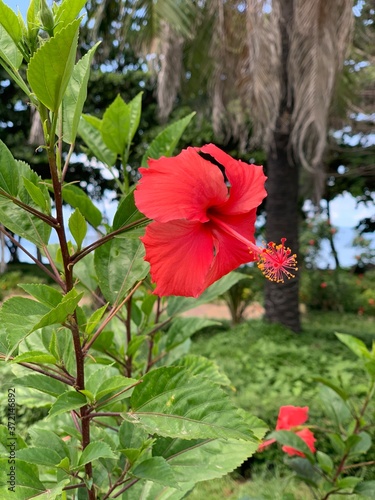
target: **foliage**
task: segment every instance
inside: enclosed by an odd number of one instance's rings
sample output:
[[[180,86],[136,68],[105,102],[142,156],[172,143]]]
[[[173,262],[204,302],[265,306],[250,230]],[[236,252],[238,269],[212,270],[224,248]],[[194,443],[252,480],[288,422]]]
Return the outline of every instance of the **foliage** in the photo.
[[[138,93],[127,102],[118,94],[100,117],[84,112],[91,62],[99,45],[93,45],[77,61],[77,49],[83,0],[64,0],[50,9],[45,1],[32,0],[25,21],[0,1],[0,62],[10,79],[20,87],[32,107],[41,117],[44,149],[48,159],[50,179],[43,179],[25,162],[16,159],[6,145],[0,141],[0,231],[10,239],[10,231],[37,246],[42,259],[27,254],[46,276],[46,281],[19,284],[23,294],[9,297],[2,305],[0,312],[0,360],[13,370],[12,387],[4,388],[8,398],[7,421],[0,426],[0,493],[4,498],[13,493],[17,500],[77,497],[90,499],[171,497],[180,499],[200,481],[220,477],[235,468],[255,452],[265,430],[262,422],[234,405],[224,389],[232,384],[220,371],[215,363],[203,357],[188,354],[192,334],[216,323],[209,320],[179,317],[179,313],[191,309],[200,302],[217,298],[242,277],[234,273],[213,284],[197,300],[176,296],[166,301],[156,297],[148,277],[148,264],[144,259],[144,248],[139,239],[148,221],[135,207],[131,172],[128,166],[133,140],[141,122],[142,93]],[[66,179],[78,133],[84,142],[86,149],[112,177],[120,197],[118,207],[112,221],[104,221],[101,213],[80,186],[70,184]],[[191,113],[164,128],[149,144],[144,158],[171,155],[192,117]],[[48,410],[48,417],[28,427],[26,436],[18,434],[13,417],[17,405]],[[89,226],[95,229],[96,238],[90,243],[86,238]],[[63,202],[71,207],[70,220],[65,220]],[[13,243],[22,251],[28,252],[16,237]],[[49,244],[51,234],[57,236],[58,244]]]

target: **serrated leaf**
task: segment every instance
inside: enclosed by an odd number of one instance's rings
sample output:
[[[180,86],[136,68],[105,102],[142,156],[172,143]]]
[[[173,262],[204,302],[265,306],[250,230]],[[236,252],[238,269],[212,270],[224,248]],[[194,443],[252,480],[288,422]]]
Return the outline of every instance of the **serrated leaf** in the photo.
[[[68,478],[61,481],[57,484],[45,490],[42,494],[38,494],[38,495],[35,500],[54,500],[59,499],[65,487],[69,484],[70,480]]]
[[[81,11],[85,6],[86,0],[65,0],[59,4],[53,4],[56,5],[56,10],[54,11],[55,17],[55,25],[54,32],[56,33],[59,31],[65,26],[71,22],[79,15]]]
[[[13,10],[1,0],[0,3],[0,23],[12,39],[16,45],[21,41],[22,37],[22,31],[19,20],[17,16]]]
[[[279,431],[273,431],[266,439],[274,439],[278,442],[284,446],[291,447],[303,453],[309,461],[314,461],[314,457],[310,449],[307,445],[302,438],[292,431],[281,430]]]
[[[78,187],[73,185],[65,185],[63,187],[62,194],[63,200],[74,208],[79,210],[86,220],[94,227],[98,227],[101,223],[102,219],[102,215],[99,209],[94,205],[92,201],[84,191]]]
[[[18,286],[34,297],[38,301],[50,308],[56,307],[61,301],[63,297],[62,293],[56,289],[50,286],[43,284],[19,284]]]
[[[129,387],[133,385],[137,382],[135,379],[128,378],[121,375],[117,375],[107,379],[100,384],[95,393],[95,399],[99,400],[108,394],[115,392],[120,392]],[[132,393],[133,389],[124,392],[121,396],[124,397],[130,397]]]
[[[208,379],[212,382],[222,386],[232,386],[231,382],[227,376],[224,373],[220,372],[219,368],[215,362],[204,357],[190,354],[192,355],[187,355],[182,358],[173,364],[175,365],[183,367],[188,370],[192,375],[204,377]]]
[[[103,442],[94,442],[96,443],[91,442],[83,451],[81,456],[79,460],[79,466],[81,466],[94,461],[100,458],[116,459],[116,457],[112,451],[109,445]]]
[[[93,312],[95,313],[91,315],[86,324],[85,331],[87,335],[90,335],[95,329],[105,313],[108,307],[108,303]]]
[[[13,69],[15,71],[17,71],[21,65],[23,60],[23,57],[12,38],[7,32],[4,27],[0,23],[0,60],[4,61],[6,65]]]
[[[153,448],[153,454],[163,456],[171,466],[176,478],[177,483],[182,487],[186,484],[191,483],[193,484],[199,481],[218,478],[233,471],[256,452],[259,443],[246,441],[229,439],[201,440],[188,440],[164,438],[158,438]]]
[[[48,394],[52,396],[57,397],[63,394],[67,390],[67,386],[63,383],[57,380],[51,378],[47,376],[36,374],[32,374],[19,378],[15,379],[15,384],[18,386],[22,386],[35,389],[44,393]]]
[[[83,58],[79,60],[75,66],[64,96],[62,106],[63,133],[62,138],[64,142],[71,144],[75,142],[77,134],[79,122],[82,114],[83,106],[87,96],[87,86],[90,73],[90,69],[93,57],[100,42],[99,42],[91,48]],[[70,8],[65,8],[65,12],[70,11]]]
[[[109,149],[118,155],[122,155],[128,142],[130,125],[130,110],[126,103],[123,100],[119,94],[106,110],[103,116],[101,131],[104,142]]]
[[[168,351],[172,349],[176,346],[184,342],[188,338],[189,338],[198,331],[209,326],[219,325],[220,323],[216,321],[203,318],[193,317],[179,317],[174,319],[166,335],[166,350]]]
[[[86,235],[87,231],[87,224],[85,219],[77,207],[72,214],[69,219],[68,223],[69,229],[77,245],[77,249],[80,250],[84,239]]]
[[[13,196],[17,196],[19,187],[19,174],[16,161],[10,151],[0,139],[0,189]]]
[[[26,462],[38,465],[55,466],[61,461],[61,457],[53,449],[46,447],[29,447],[17,451],[17,458]]]
[[[68,449],[64,442],[58,435],[51,431],[47,429],[33,427],[29,430],[29,434],[31,438],[32,445],[36,447],[42,447],[50,448],[57,453],[60,458],[64,458],[67,454]]]
[[[78,128],[78,132],[94,156],[103,163],[109,166],[114,166],[116,159],[116,154],[106,146],[103,140],[101,132],[101,120],[93,120],[94,117],[87,115],[82,115]]]
[[[25,177],[23,177],[23,183],[25,187],[25,188],[32,199],[37,206],[42,209],[43,212],[47,212],[48,208],[45,197],[42,191],[39,186],[37,186],[30,181],[30,180]]]
[[[147,168],[147,162],[148,158],[157,159],[163,156],[167,157],[172,155],[175,148],[183,133],[195,114],[195,111],[184,118],[177,121],[168,126],[160,133],[157,136],[151,143],[148,149],[142,159],[142,166]]]
[[[62,324],[66,319],[68,315],[73,314],[77,306],[83,295],[83,292],[78,295],[77,290],[73,289],[65,295],[64,295],[61,301],[55,308],[51,310],[40,319],[40,321],[35,324],[30,333],[38,329],[49,325],[58,324]]]
[[[95,268],[98,278],[100,288],[106,300],[112,304],[116,302],[120,302],[135,283],[143,278],[147,275],[149,267],[148,263],[144,261],[144,248],[140,241],[132,239],[122,239],[116,238],[101,246],[95,250],[94,260]]]
[[[12,297],[5,301],[0,311],[0,323],[2,326],[2,330],[0,334],[0,351],[9,355],[16,349],[19,344],[32,330],[35,324],[38,323],[43,315],[48,312],[48,308],[42,304],[30,299],[22,297]]]
[[[134,200],[134,190],[132,190],[126,197],[122,198],[115,213],[113,221],[113,230],[116,230],[120,228],[143,218],[145,216],[136,208]]]
[[[167,312],[169,316],[173,316],[194,308],[198,306],[212,301],[221,295],[238,282],[246,278],[246,275],[236,272],[231,272],[220,279],[205,290],[200,297],[196,298],[176,297],[173,296],[169,298],[168,297]]]
[[[75,409],[77,409],[87,404],[87,400],[85,396],[79,392],[73,391],[67,391],[58,397],[51,407],[49,411],[49,417],[55,416],[66,412]]]
[[[138,426],[136,426],[128,421],[124,420],[121,424],[119,431],[119,443],[121,447],[125,449],[127,448],[140,449],[145,441],[147,441],[149,436],[147,431]]]
[[[81,20],[77,19],[59,31],[54,37],[47,40],[35,53],[31,59],[27,71],[28,81],[33,91],[37,97],[46,107],[52,111],[57,112],[62,100],[74,67],[77,47],[78,33],[79,27]]]
[[[16,474],[16,488],[17,500],[27,500],[45,491],[45,487],[40,481],[38,475],[38,470],[36,466],[25,462],[16,458],[15,464]],[[6,485],[9,478],[7,474],[9,470],[8,458],[0,459],[0,484]],[[9,494],[13,494],[7,491],[7,497],[3,497],[3,500],[9,499]]]
[[[192,376],[186,369],[178,367],[162,367],[146,374],[143,378],[143,383],[135,387],[131,400],[131,410],[127,414],[128,418],[139,424],[148,431],[162,436],[177,437],[184,439],[213,438],[217,437],[250,440],[254,439],[252,432],[240,416],[226,394],[215,384],[206,379]]]
[[[57,361],[55,357],[50,354],[44,352],[38,351],[29,351],[15,357],[11,362],[16,363],[26,362],[40,364],[46,363],[47,364],[56,364]]]
[[[174,473],[171,467],[168,463],[164,458],[159,456],[160,457],[152,457],[148,459],[144,460],[131,471],[134,476],[139,478],[148,480],[168,486],[176,487],[176,481]]]

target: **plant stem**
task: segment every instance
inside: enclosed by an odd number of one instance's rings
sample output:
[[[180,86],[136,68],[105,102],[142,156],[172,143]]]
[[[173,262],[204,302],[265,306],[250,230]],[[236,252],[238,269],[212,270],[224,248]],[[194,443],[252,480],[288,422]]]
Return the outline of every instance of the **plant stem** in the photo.
[[[132,302],[132,298],[130,298],[126,305],[127,315],[125,323],[127,347],[128,349],[131,341],[131,318]],[[130,378],[132,374],[132,356],[130,355],[126,355],[126,375]]]

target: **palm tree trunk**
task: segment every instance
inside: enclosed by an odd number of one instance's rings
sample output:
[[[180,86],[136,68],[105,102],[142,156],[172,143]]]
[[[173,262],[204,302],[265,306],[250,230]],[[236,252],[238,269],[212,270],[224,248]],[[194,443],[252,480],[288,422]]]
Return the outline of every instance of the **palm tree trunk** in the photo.
[[[266,186],[268,194],[266,204],[267,219],[266,228],[267,241],[279,242],[282,237],[287,238],[287,246],[298,255],[298,215],[299,167],[293,163],[288,146],[292,129],[293,96],[287,95],[288,89],[288,58],[290,47],[288,24],[293,18],[294,0],[285,0],[280,3],[281,12],[280,19],[281,47],[281,74],[282,94],[278,115],[270,143],[267,162],[267,172],[268,180]],[[281,323],[296,332],[301,330],[299,311],[299,278],[297,273],[296,277],[283,284],[271,282],[266,282],[265,293],[265,316],[269,321]]]

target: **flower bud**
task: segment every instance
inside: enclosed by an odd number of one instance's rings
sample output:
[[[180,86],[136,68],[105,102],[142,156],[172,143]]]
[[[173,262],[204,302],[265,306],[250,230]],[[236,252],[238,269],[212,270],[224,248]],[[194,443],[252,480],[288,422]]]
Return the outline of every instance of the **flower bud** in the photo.
[[[51,36],[53,36],[53,32],[55,24],[54,23],[54,18],[53,14],[51,10],[48,6],[46,0],[40,0],[40,19],[44,30]]]

